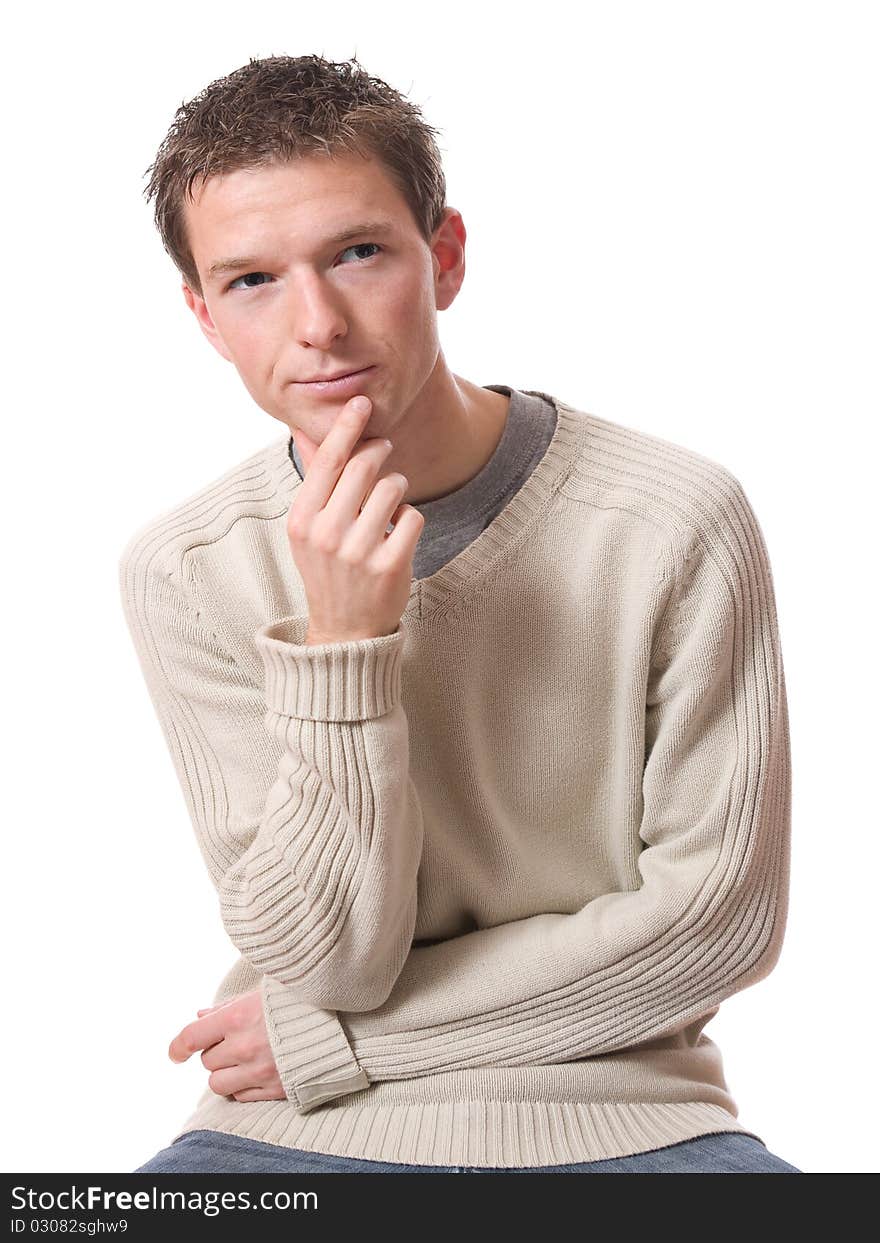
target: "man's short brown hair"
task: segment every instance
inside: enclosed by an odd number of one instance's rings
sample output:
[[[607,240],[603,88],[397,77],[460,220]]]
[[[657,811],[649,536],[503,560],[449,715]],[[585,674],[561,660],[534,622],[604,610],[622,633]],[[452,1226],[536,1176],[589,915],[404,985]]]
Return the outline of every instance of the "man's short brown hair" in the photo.
[[[385,82],[366,73],[354,56],[347,62],[330,62],[317,55],[255,59],[206,87],[197,97],[181,105],[148,173],[153,173],[144,193],[148,202],[155,196],[155,222],[165,248],[188,285],[200,297],[204,295],[187,236],[183,195],[193,202],[193,185],[219,174],[286,163],[303,156],[352,154],[378,158],[408,203],[421,234],[428,244],[445,211],[446,183],[434,129],[425,122],[418,107]]]

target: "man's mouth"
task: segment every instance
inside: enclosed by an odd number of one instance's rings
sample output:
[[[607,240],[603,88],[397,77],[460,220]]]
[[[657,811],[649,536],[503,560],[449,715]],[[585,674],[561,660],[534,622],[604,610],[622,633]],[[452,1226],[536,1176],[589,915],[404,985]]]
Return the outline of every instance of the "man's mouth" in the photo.
[[[369,378],[376,369],[375,364],[352,372],[346,373],[334,379],[328,379],[312,381],[298,381],[297,386],[307,391],[335,394],[343,393],[349,389],[355,392],[362,383],[368,382]]]

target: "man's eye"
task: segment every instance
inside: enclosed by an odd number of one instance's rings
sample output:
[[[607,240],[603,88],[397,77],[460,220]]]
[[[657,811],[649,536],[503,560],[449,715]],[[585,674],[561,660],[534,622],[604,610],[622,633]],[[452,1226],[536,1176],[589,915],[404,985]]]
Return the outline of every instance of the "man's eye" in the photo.
[[[268,275],[267,273],[257,272],[252,272],[236,278],[227,285],[227,290],[232,290],[239,281],[247,280],[251,277],[256,276],[264,276]],[[251,289],[260,287],[261,286],[249,285],[245,287]]]
[[[240,281],[247,281],[252,277],[262,277],[270,275],[263,272],[252,272],[236,278],[227,285],[227,290],[233,290]],[[357,251],[371,248],[376,251],[381,251],[382,247],[374,243],[360,243],[347,248],[342,254],[346,254],[350,251]],[[261,285],[248,284],[243,288],[252,289],[261,287]],[[371,254],[365,256],[361,256],[359,262],[373,257]],[[269,277],[270,281],[275,278]]]
[[[356,250],[361,250],[369,248],[379,251],[383,248],[377,244],[373,243],[362,243],[351,246],[341,253],[344,254],[349,252],[347,251]],[[371,258],[372,256],[368,255],[362,258]]]

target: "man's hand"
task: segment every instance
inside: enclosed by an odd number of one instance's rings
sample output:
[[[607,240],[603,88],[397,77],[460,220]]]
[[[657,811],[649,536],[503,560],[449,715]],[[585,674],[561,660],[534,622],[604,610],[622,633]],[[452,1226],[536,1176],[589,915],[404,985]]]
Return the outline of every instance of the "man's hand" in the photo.
[[[388,441],[374,437],[358,442],[373,405],[365,395],[355,396],[343,407],[319,447],[298,428],[292,433],[305,468],[304,481],[288,511],[287,532],[292,555],[303,581],[310,613],[306,643],[339,642],[394,634],[409,598],[414,550],[426,520],[416,508],[400,501],[409,484],[405,476],[396,472],[376,479],[391,447]]]
[[[198,1049],[204,1050],[200,1059],[210,1072],[208,1086],[219,1095],[231,1096],[240,1101],[286,1099],[268,1039],[260,990],[256,989],[236,996],[223,1003],[197,1011],[201,1018],[184,1027],[170,1043],[168,1054],[173,1062],[184,1062]]]

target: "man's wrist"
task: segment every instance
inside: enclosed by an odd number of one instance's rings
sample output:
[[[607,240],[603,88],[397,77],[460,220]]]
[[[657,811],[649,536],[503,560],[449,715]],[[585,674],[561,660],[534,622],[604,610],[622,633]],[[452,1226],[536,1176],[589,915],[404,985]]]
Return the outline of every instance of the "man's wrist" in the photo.
[[[358,641],[364,639],[372,639],[386,636],[374,633],[363,633],[354,635],[324,636],[307,630],[304,640],[304,645],[308,646],[341,643]]]

